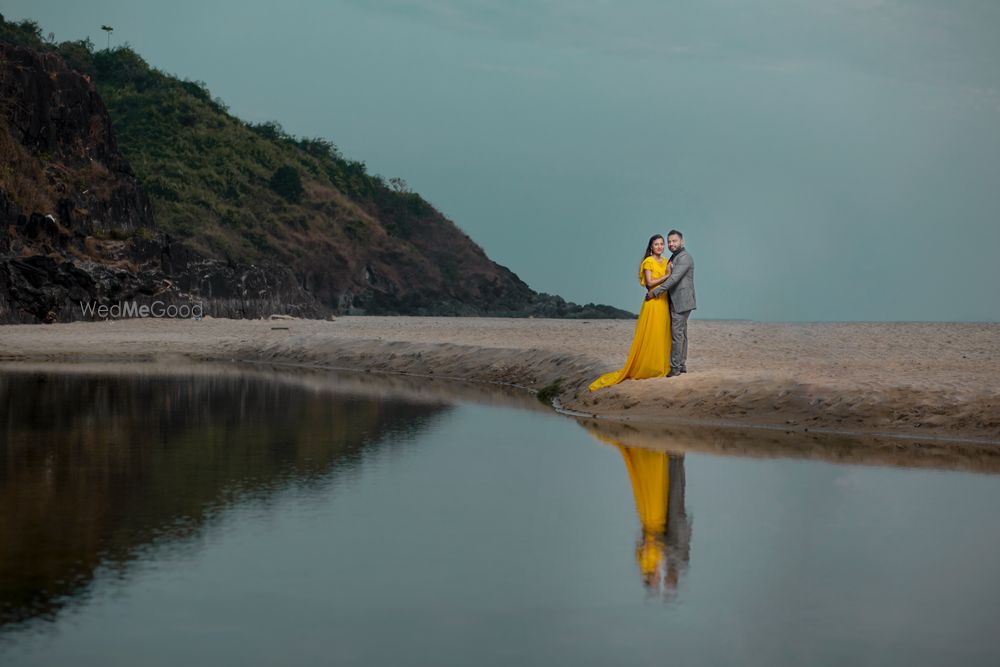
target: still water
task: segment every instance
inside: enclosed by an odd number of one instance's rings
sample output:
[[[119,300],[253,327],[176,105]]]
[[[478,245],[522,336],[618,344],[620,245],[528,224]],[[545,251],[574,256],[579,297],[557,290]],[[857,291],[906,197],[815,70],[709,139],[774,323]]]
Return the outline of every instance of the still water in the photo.
[[[551,412],[501,404],[457,401],[414,389],[373,386],[331,376],[300,377],[237,372],[161,373],[10,371],[0,372],[0,657],[1,665],[355,664],[360,665],[662,665],[876,665],[1000,665],[1000,475],[693,453],[689,447],[639,449]]]

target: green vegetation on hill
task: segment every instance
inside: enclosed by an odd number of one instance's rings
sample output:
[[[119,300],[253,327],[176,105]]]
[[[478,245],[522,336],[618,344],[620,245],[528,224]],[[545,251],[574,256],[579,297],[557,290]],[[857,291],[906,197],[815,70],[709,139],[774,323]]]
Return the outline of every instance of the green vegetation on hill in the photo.
[[[302,246],[333,234],[361,239],[377,211],[389,209],[420,217],[434,210],[418,194],[409,192],[399,178],[388,184],[381,177],[369,174],[364,163],[343,157],[333,143],[323,138],[297,138],[285,132],[278,123],[249,124],[229,114],[225,105],[213,97],[202,82],[177,79],[150,66],[128,45],[110,49],[95,49],[90,40],[56,43],[43,40],[41,27],[31,20],[17,23],[0,22],[0,40],[60,54],[71,67],[91,77],[112,117],[119,145],[154,203],[158,228],[188,242],[197,250],[235,262],[258,261],[265,258],[290,261],[300,254]],[[388,234],[405,240],[413,230],[404,214],[383,225]],[[315,198],[305,196],[311,188]]]

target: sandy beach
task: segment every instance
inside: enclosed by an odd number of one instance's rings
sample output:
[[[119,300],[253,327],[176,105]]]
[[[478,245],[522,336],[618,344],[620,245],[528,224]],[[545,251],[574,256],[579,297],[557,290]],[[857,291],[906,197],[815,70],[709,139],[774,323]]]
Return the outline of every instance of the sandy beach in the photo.
[[[308,320],[141,319],[0,327],[0,361],[248,361],[404,374],[516,386],[537,392],[558,382],[557,405],[570,411],[637,425],[678,424],[740,425],[795,431],[893,435],[905,438],[1000,442],[1000,324],[876,323],[825,324],[770,324],[740,321],[691,321],[689,372],[681,377],[630,381],[591,394],[586,385],[599,374],[617,368],[626,357],[634,321],[457,318],[343,317],[330,321]]]

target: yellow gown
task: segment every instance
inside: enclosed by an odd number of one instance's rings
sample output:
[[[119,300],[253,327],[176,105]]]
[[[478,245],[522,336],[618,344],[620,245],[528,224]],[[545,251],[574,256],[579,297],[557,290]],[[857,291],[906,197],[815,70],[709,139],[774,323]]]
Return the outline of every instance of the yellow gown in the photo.
[[[638,319],[632,344],[623,369],[602,375],[588,386],[591,391],[616,384],[625,379],[641,379],[665,376],[670,370],[669,360],[671,347],[670,320],[668,298],[666,292],[656,298],[644,301]],[[643,261],[640,268],[640,277],[647,268],[651,271],[651,277],[655,280],[667,274],[669,265],[666,259],[658,263],[655,257],[650,256]]]

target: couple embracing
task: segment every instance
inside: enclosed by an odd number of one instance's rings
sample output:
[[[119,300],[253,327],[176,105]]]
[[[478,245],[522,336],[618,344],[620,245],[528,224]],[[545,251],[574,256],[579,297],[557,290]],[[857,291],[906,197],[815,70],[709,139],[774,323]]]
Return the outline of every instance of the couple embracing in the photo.
[[[687,325],[690,314],[696,307],[694,285],[694,266],[692,256],[685,250],[683,233],[672,229],[665,238],[658,234],[650,238],[639,271],[639,281],[647,290],[628,357],[622,369],[601,376],[589,386],[590,392],[625,380],[659,377],[674,377],[686,372],[686,363],[688,342]],[[671,254],[669,259],[662,257],[665,245]]]

